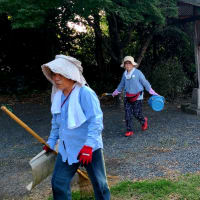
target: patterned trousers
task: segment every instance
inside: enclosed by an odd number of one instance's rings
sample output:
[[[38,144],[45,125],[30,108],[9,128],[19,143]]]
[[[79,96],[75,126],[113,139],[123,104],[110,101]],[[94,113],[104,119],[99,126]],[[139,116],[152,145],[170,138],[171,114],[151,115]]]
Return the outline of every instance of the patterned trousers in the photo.
[[[125,113],[125,118],[127,131],[133,131],[133,116],[139,121],[141,125],[143,125],[145,121],[144,117],[142,113],[142,100],[137,100],[134,102],[128,102],[127,98],[125,97],[124,101]]]

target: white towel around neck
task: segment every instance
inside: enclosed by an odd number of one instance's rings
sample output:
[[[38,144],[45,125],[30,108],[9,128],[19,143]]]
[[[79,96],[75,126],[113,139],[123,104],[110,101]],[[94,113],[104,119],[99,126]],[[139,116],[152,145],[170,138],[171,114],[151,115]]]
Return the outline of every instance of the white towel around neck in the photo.
[[[69,97],[68,112],[68,129],[73,129],[78,127],[86,121],[86,118],[84,113],[79,102],[79,94],[81,86],[77,84],[76,84],[74,88]],[[51,106],[51,110],[52,114],[57,114],[61,113],[61,103],[62,91],[60,90],[58,90],[55,94],[53,98],[53,101]]]
[[[125,75],[126,79],[131,79],[132,75],[135,70],[135,68],[133,68],[129,73],[126,69],[125,71]]]

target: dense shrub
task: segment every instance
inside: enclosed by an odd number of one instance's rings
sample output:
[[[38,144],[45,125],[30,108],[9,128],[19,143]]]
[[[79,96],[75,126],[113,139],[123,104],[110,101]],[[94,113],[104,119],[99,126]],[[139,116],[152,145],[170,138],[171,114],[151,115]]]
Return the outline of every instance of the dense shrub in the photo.
[[[153,88],[155,88],[156,91],[170,100],[174,100],[174,98],[181,94],[185,93],[184,92],[191,83],[191,82],[186,76],[179,61],[175,59],[168,59],[170,60],[163,61],[157,65],[152,75],[152,81],[151,81]]]

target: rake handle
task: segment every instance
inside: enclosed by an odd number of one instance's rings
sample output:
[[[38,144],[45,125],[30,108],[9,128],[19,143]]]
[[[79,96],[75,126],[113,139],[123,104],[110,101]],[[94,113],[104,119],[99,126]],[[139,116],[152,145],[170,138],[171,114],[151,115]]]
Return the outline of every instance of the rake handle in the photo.
[[[44,145],[48,146],[50,148],[48,144],[47,144],[43,138],[42,138],[34,131],[27,125],[15,115],[4,106],[1,106],[1,110],[5,112],[8,115],[21,126],[34,137],[41,143]],[[77,169],[77,172],[86,179],[88,180],[89,178],[79,169]],[[57,152],[55,151],[53,152],[57,154]]]

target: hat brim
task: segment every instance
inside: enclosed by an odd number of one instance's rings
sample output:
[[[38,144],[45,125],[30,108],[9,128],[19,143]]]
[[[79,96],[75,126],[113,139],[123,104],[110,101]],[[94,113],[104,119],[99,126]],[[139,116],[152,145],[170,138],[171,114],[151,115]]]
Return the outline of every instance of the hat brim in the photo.
[[[134,62],[130,62],[134,65],[132,66],[136,66],[137,68],[138,64],[139,63]],[[124,62],[119,66],[122,68],[124,68]]]

